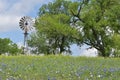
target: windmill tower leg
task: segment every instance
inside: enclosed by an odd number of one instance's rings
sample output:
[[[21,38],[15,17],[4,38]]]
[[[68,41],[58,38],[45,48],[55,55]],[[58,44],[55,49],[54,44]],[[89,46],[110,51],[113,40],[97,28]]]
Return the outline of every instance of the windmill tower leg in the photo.
[[[23,53],[26,54],[27,54],[28,50],[27,40],[28,36],[28,33],[26,31],[24,34],[24,48]]]

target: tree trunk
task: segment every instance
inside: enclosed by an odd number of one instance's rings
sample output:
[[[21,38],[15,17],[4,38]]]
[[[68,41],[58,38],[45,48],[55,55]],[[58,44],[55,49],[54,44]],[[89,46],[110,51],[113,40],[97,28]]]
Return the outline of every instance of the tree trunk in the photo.
[[[110,56],[110,52],[109,54],[110,51],[106,51],[104,47],[100,47],[102,48],[98,51],[100,51],[99,55],[103,57],[109,57]]]
[[[59,47],[60,47],[60,55],[64,50],[64,45],[65,37],[63,36],[61,40],[61,43]]]

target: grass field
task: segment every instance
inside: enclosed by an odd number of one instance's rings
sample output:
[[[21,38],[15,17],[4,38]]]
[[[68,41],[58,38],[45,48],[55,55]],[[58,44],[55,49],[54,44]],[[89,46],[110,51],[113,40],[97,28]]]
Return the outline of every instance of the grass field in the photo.
[[[54,56],[50,55],[52,56],[0,56],[0,80],[120,80],[120,59],[118,58],[103,58],[99,57],[95,58],[79,57],[61,56]]]

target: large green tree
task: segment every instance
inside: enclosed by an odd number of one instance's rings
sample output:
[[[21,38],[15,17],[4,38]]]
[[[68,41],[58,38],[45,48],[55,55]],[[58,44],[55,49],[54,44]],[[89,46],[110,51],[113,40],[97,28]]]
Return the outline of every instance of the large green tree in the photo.
[[[72,44],[74,40],[73,39],[72,37],[77,37],[77,30],[76,30],[70,26],[70,20],[71,16],[69,14],[68,7],[70,3],[70,1],[58,0],[55,1],[55,2],[47,4],[48,5],[43,5],[40,9],[39,14],[39,16],[36,20],[35,27],[37,31],[36,34],[32,35],[31,36],[30,40],[28,42],[29,46],[34,47],[34,50],[33,51],[41,53],[45,53],[49,54],[54,53],[52,54],[61,53],[59,54],[64,53],[71,53],[70,48],[70,44]]]
[[[114,46],[112,45],[118,42],[115,42],[113,37],[115,33],[118,34],[120,29],[120,0],[82,0],[72,3],[73,5],[71,6],[71,13],[73,16],[72,21],[74,26],[80,27],[78,28],[77,28],[79,32],[82,36],[83,40],[82,41],[84,42],[81,42],[91,46],[92,47],[96,48],[99,52],[99,55],[104,57],[112,55],[111,54],[111,50],[114,49],[115,45]],[[78,40],[78,44],[80,41],[81,40]],[[72,9],[72,7],[73,7],[75,8]],[[75,4],[78,3],[80,4]],[[119,39],[118,37],[117,39]]]

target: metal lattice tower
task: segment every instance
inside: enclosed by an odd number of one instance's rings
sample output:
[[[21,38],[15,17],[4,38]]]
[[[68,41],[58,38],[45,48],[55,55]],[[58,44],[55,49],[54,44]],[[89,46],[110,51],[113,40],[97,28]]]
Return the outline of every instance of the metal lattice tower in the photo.
[[[32,18],[28,17],[29,16],[25,16],[21,18],[19,24],[20,28],[24,31],[24,46],[23,51],[25,54],[28,50],[27,41],[28,36],[28,32],[33,29],[33,22]]]

